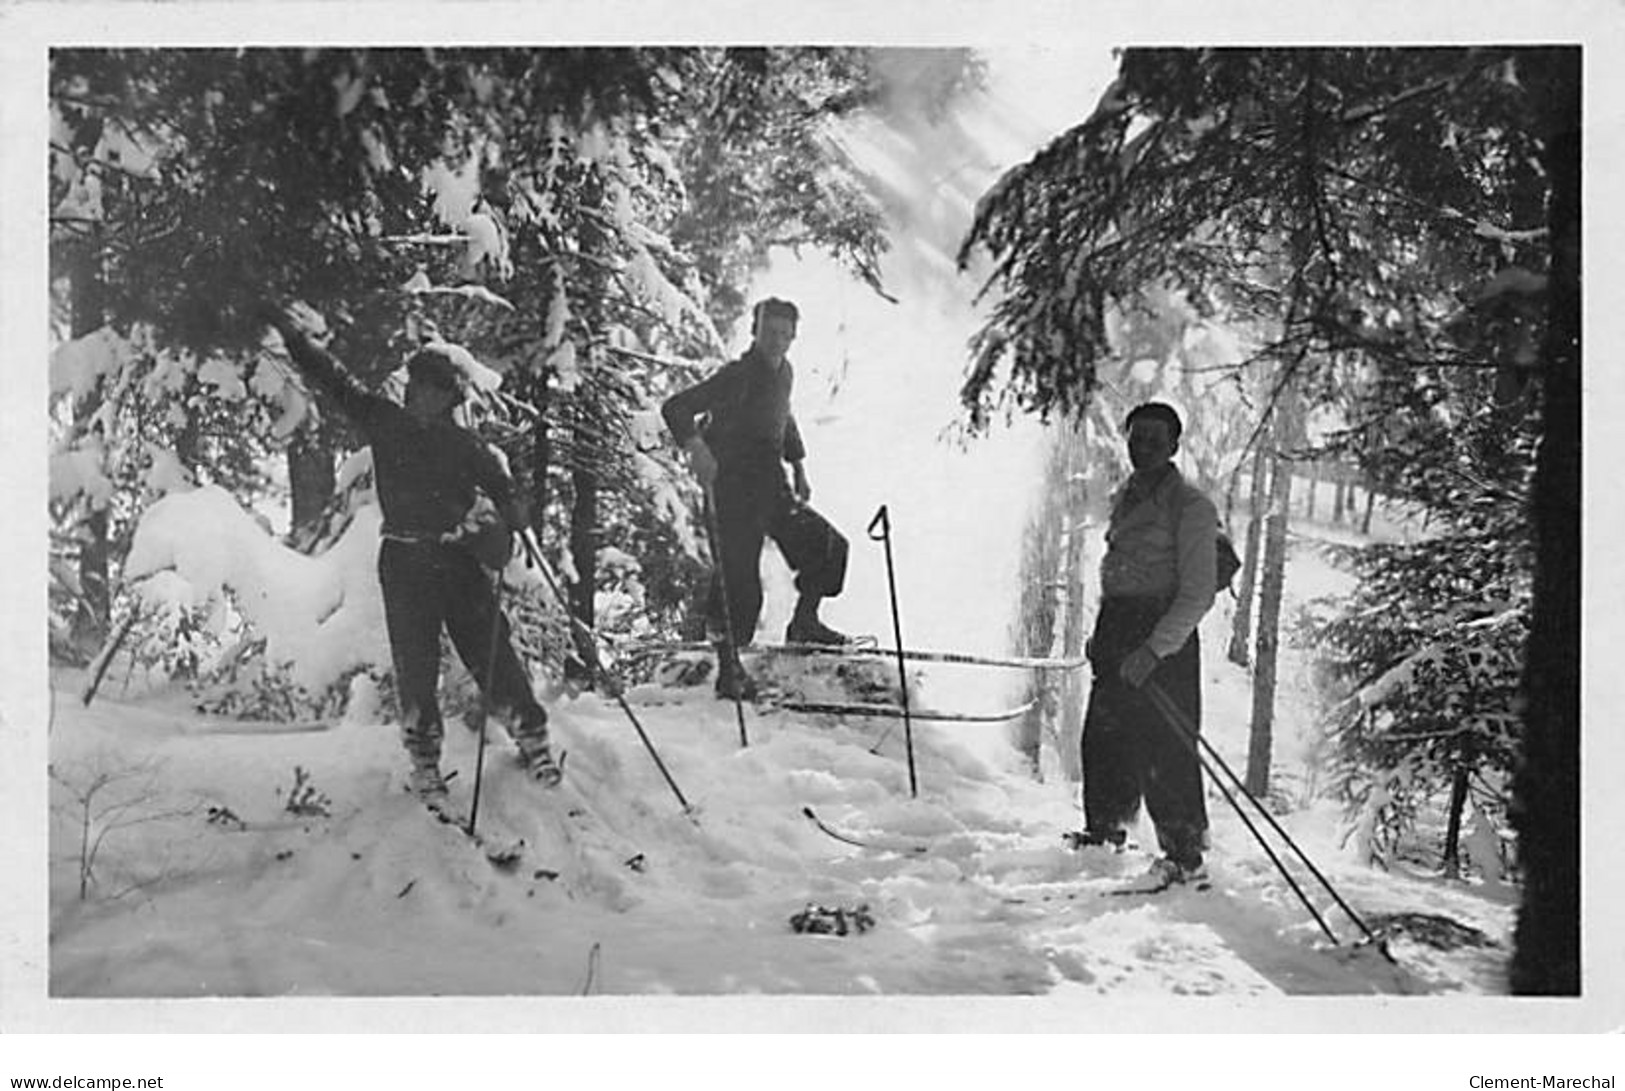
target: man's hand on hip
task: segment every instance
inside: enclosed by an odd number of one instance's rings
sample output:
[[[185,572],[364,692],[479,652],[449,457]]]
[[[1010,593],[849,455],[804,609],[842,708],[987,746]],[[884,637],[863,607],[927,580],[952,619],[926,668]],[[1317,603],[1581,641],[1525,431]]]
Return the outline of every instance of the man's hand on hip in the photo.
[[[1120,677],[1133,688],[1139,689],[1154,672],[1160,663],[1160,658],[1145,645],[1140,645],[1123,660],[1120,669]]]

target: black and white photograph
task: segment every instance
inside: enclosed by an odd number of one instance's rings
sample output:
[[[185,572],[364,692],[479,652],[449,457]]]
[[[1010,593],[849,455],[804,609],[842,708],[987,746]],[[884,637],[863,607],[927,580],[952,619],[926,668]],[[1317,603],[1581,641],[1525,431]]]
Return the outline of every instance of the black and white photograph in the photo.
[[[1582,3],[1567,15],[1352,29],[1296,12],[1286,38],[1266,20],[1086,18],[1082,6],[900,5],[913,19],[820,23],[815,3],[732,27],[647,6],[650,22],[550,22],[549,7],[449,3],[411,7],[253,4],[104,6],[105,24],[33,4],[0,15],[28,32],[5,108],[8,499],[14,516],[4,743],[10,887],[0,1022],[18,1030],[496,1030],[1602,1033],[1620,1024],[1621,943],[1609,933],[1615,773],[1605,654],[1584,619],[1607,616],[1609,506],[1582,489],[1581,436],[1605,435],[1606,374],[1583,354],[1589,320],[1609,307],[1606,243],[1582,226],[1613,186],[1597,156],[1618,151],[1618,6]],[[1462,1064],[1434,1082],[1543,1075],[1614,1086],[1586,1049],[1573,1064]]]

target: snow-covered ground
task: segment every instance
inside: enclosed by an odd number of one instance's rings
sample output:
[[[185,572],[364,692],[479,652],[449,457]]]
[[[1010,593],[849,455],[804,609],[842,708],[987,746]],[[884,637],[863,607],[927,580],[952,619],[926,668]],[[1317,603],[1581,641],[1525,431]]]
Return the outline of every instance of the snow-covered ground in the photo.
[[[1108,896],[1115,884],[1146,866],[1145,853],[1068,852],[1059,833],[1077,825],[1071,785],[1035,782],[986,740],[994,724],[914,724],[918,798],[910,798],[902,732],[879,720],[746,712],[750,746],[740,747],[734,710],[701,687],[640,686],[628,700],[695,813],[688,818],[617,705],[592,695],[554,702],[556,740],[567,752],[568,787],[551,794],[523,780],[504,740],[488,749],[479,821],[489,836],[523,836],[528,849],[519,868],[497,870],[457,832],[432,821],[402,789],[403,757],[394,727],[363,714],[325,730],[284,732],[211,720],[191,710],[183,693],[121,694],[116,672],[88,708],[82,704],[83,672],[57,671],[51,736],[50,991],[53,997],[712,996],[1040,996],[1060,1006],[1106,998],[1477,995],[1500,993],[1513,907],[1459,884],[1372,870],[1348,860],[1338,845],[1336,814],[1322,804],[1284,816],[1285,824],[1361,915],[1437,913],[1483,933],[1483,944],[1441,949],[1396,935],[1389,965],[1319,891],[1314,898],[1345,945],[1332,948],[1221,798],[1212,797],[1214,888],[1145,898]],[[1246,676],[1211,652],[1207,661],[1210,738],[1238,769],[1245,755]],[[845,937],[796,933],[790,919],[809,905],[869,910],[874,927]],[[466,801],[473,783],[474,733],[451,723],[447,747],[455,794]],[[1336,577],[1306,548],[1295,555],[1291,587],[1318,591]],[[803,812],[808,807],[827,824],[871,846],[858,848],[827,837]],[[1222,647],[1225,611],[1209,616],[1208,647]],[[85,796],[98,777],[108,783],[90,799],[91,847],[84,841]],[[90,896],[79,898],[80,860],[93,853]],[[962,668],[1007,686],[1000,668]],[[1282,723],[1291,724],[1294,696],[1286,693]]]
[[[1385,1030],[1576,1029],[1562,1005],[1522,1005],[1500,996],[1514,908],[1507,893],[1367,867],[1345,853],[1333,806],[1310,800],[1281,819],[1361,915],[1435,914],[1480,931],[1485,942],[1440,948],[1396,934],[1389,965],[1319,891],[1313,896],[1344,944],[1331,948],[1221,797],[1212,796],[1214,889],[1133,900],[1105,893],[1146,863],[1145,854],[1068,853],[1058,835],[1077,824],[1073,785],[1034,782],[1008,753],[996,724],[915,724],[919,799],[910,799],[901,728],[884,721],[749,714],[750,746],[741,749],[733,709],[700,690],[646,687],[630,694],[639,718],[696,813],[687,818],[621,710],[593,695],[550,700],[570,779],[553,795],[520,780],[501,741],[486,754],[481,828],[527,839],[522,866],[498,871],[454,831],[431,822],[401,789],[403,758],[395,730],[360,701],[346,720],[320,732],[245,731],[196,714],[176,690],[124,690],[116,669],[87,709],[81,671],[50,675],[48,893],[29,887],[46,935],[24,928],[5,965],[14,1015],[36,1026],[144,1030],[721,1030]],[[1031,435],[1008,434],[952,463],[933,442],[951,416],[968,321],[902,308],[869,323],[786,274],[762,286],[804,303],[798,401],[811,442],[815,498],[854,539],[854,574],[830,619],[848,629],[887,633],[884,569],[861,528],[881,502],[895,518],[900,590],[910,645],[1001,651],[1031,473]],[[1205,623],[1208,737],[1240,769],[1250,700],[1245,675],[1222,660],[1229,614],[1221,608]],[[1012,673],[986,667],[933,670],[921,695],[931,706],[991,709],[1011,704]],[[1282,762],[1306,783],[1316,760],[1300,658],[1285,669],[1277,732]],[[1253,1086],[1271,1085],[1273,1071],[1312,1073],[1322,1087],[1367,1083],[1368,1058],[1343,1051],[1249,1070]],[[874,927],[846,936],[796,934],[789,920],[809,905],[868,908]],[[1293,600],[1335,590],[1338,577],[1300,542],[1287,577]],[[1070,1062],[1083,1072],[1155,1069],[1157,1044]],[[473,778],[474,736],[449,724],[447,764],[465,801]],[[85,791],[99,778],[93,888],[80,899]],[[366,587],[329,577],[323,593],[359,610],[346,632],[365,631]],[[1482,1075],[1519,1075],[1488,1038],[1468,1051]],[[964,1060],[985,1081],[1017,1072],[1013,1056]],[[450,1045],[423,1058],[420,1072],[466,1073]],[[869,848],[833,841],[803,815],[806,808]],[[802,1083],[780,1058],[763,1058],[776,1081]],[[418,1044],[391,1045],[396,1077]],[[839,400],[828,368],[851,360]],[[520,1042],[516,1067],[548,1059]]]

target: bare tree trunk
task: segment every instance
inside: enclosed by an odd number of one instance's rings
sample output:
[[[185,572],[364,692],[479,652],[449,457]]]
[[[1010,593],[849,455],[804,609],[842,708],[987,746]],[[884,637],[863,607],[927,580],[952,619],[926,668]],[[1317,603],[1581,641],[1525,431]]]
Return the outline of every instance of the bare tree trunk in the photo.
[[[1570,46],[1542,50],[1528,83],[1540,99],[1544,165],[1551,188],[1547,211],[1551,254],[1547,326],[1543,357],[1544,392],[1543,425],[1532,491],[1536,554],[1532,615],[1525,662],[1523,760],[1513,783],[1514,815],[1525,879],[1510,974],[1514,994],[1579,996],[1581,979],[1580,922],[1580,577],[1581,415],[1580,48]]]
[[[1267,476],[1265,455],[1262,447],[1254,454],[1245,544],[1228,656],[1230,661],[1242,667],[1248,666],[1251,660],[1252,618],[1261,540],[1261,531],[1264,515]]]
[[[548,505],[551,499],[549,489],[549,471],[552,458],[552,439],[548,422],[551,397],[551,387],[548,375],[544,373],[535,379],[533,404],[538,412],[532,426],[532,462],[530,473],[532,519],[538,534],[542,533],[546,525]]]
[[[1447,878],[1456,879],[1461,875],[1459,847],[1463,816],[1468,793],[1470,770],[1466,760],[1461,760],[1455,769],[1452,778],[1451,797],[1448,805],[1447,822],[1443,852],[1442,871]]]
[[[1322,466],[1318,459],[1309,463],[1308,490],[1306,500],[1306,519],[1313,520],[1315,516],[1318,489],[1322,475]]]
[[[1063,484],[1061,566],[1058,578],[1064,582],[1061,591],[1063,607],[1057,614],[1057,630],[1051,653],[1052,657],[1070,657],[1081,653],[1084,637],[1084,585],[1083,562],[1088,492],[1085,474],[1083,428],[1069,429],[1064,441],[1069,447],[1064,465],[1066,476]],[[1070,780],[1081,780],[1081,752],[1069,741],[1080,737],[1083,708],[1082,676],[1076,671],[1044,672],[1057,680],[1059,688],[1058,717],[1053,723],[1054,741],[1063,771]]]
[[[1291,496],[1291,464],[1276,455],[1261,568],[1261,586],[1252,695],[1252,714],[1245,785],[1250,792],[1261,799],[1268,793],[1272,755],[1273,718],[1277,674],[1279,623],[1283,593],[1287,530]]]
[[[291,437],[286,453],[291,499],[290,538],[297,542],[313,542],[320,532],[322,519],[333,499],[336,486],[336,471],[332,448],[323,435],[313,429],[301,428]]]
[[[1051,433],[1043,471],[1043,485],[1036,510],[1027,528],[1020,576],[1022,592],[1015,642],[1019,654],[1049,655],[1064,638],[1066,610],[1071,600],[1072,582],[1066,566],[1071,544],[1064,482],[1068,472],[1067,434],[1059,427]],[[1063,714],[1062,688],[1052,672],[1040,672],[1033,676],[1030,693],[1036,703],[1016,726],[1015,745],[1035,777],[1041,775],[1043,740]]]
[[[1064,655],[1070,634],[1079,628],[1074,616],[1079,606],[1077,567],[1078,563],[1078,544],[1081,539],[1068,515],[1067,506],[1063,503],[1059,512],[1058,542],[1054,554],[1056,563],[1048,585],[1052,595],[1050,639],[1043,653],[1052,658]],[[1038,712],[1033,737],[1025,740],[1027,747],[1025,753],[1034,777],[1042,779],[1042,743],[1046,733],[1059,738],[1074,711],[1070,706],[1071,672],[1040,671],[1036,683],[1039,689]]]
[[[1018,654],[1038,656],[1075,656],[1081,652],[1088,620],[1085,610],[1087,523],[1089,507],[1086,442],[1088,425],[1056,425],[1050,436],[1036,508],[1026,528],[1022,549],[1019,608],[1010,639]],[[1074,781],[1082,775],[1076,743],[1081,728],[1083,688],[1078,672],[1035,672],[1028,693],[1036,704],[1012,729],[1012,744],[1023,754],[1035,776],[1042,776],[1044,745],[1055,748],[1063,774]]]
[[[577,577],[569,590],[571,614],[587,627],[595,624],[596,571],[599,530],[599,485],[595,472],[579,467],[572,471],[573,495],[571,514],[570,546],[572,561]],[[589,685],[592,680],[590,669],[583,670],[582,666],[596,661],[589,636],[577,629],[575,639],[581,664],[566,662],[566,675]]]
[[[108,511],[104,508],[91,508],[82,525],[78,575],[81,593],[71,626],[70,642],[88,657],[105,643],[110,632],[112,599],[110,570],[112,549]],[[100,227],[95,227],[83,253],[72,269],[70,333],[76,338],[87,336],[102,326],[105,319],[104,285],[102,279]],[[101,394],[93,391],[75,411],[81,418],[88,418],[99,405]]]
[[[1015,727],[1014,744],[1035,777],[1040,773],[1042,744],[1046,722],[1052,722],[1058,714],[1058,703],[1049,682],[1049,672],[1037,672],[1031,677],[1029,695],[1035,704],[1022,717]],[[1056,628],[1050,605],[1038,611],[1024,610],[1018,623],[1021,637],[1016,649],[1019,654],[1033,654]],[[1054,555],[1041,543],[1031,543],[1028,549],[1046,555]],[[1047,528],[1036,526],[1029,529],[1029,535],[1047,535]],[[1030,579],[1036,572],[1030,569],[1023,573],[1024,579]]]
[[[1348,503],[1348,486],[1343,468],[1339,467],[1334,491],[1333,522],[1340,525],[1344,520]]]
[[[1368,474],[1364,483],[1366,491],[1366,500],[1360,530],[1362,535],[1369,535],[1371,531],[1371,525],[1376,495],[1376,491],[1372,480]]]

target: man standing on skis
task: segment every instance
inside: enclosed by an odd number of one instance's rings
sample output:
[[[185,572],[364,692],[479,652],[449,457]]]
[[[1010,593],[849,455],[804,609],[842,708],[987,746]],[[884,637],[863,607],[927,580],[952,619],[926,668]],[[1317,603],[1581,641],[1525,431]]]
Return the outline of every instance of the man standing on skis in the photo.
[[[1200,651],[1197,626],[1215,599],[1215,564],[1218,524],[1216,506],[1183,478],[1172,462],[1183,429],[1177,412],[1165,403],[1149,402],[1132,409],[1125,422],[1132,475],[1113,497],[1101,574],[1101,602],[1088,652],[1094,675],[1081,739],[1086,830],[1073,838],[1081,845],[1121,845],[1143,799],[1163,854],[1137,885],[1151,891],[1202,878],[1207,821],[1197,746],[1161,714],[1142,687],[1157,685],[1196,727],[1200,727]]]
[[[798,601],[785,635],[790,643],[841,644],[847,639],[818,619],[821,600],[837,595],[843,588],[849,548],[847,540],[808,504],[811,493],[804,466],[806,452],[790,404],[794,373],[786,354],[796,335],[800,313],[792,302],[770,297],[754,307],[751,348],[700,383],[667,399],[661,413],[674,438],[688,452],[693,471],[705,489],[715,526],[714,567],[707,608],[708,626],[718,654],[717,695],[748,700],[756,695],[754,683],[738,659],[737,648],[753,640],[762,604],[759,562],[764,538],[772,538],[797,576]],[[786,481],[784,463],[790,463],[793,481]]]
[[[428,343],[408,359],[404,405],[367,391],[282,310],[267,307],[262,317],[279,331],[295,366],[307,380],[331,398],[371,446],[376,490],[383,518],[378,568],[402,720],[403,740],[412,764],[408,787],[434,810],[445,810],[448,790],[440,766],[443,725],[438,703],[441,630],[447,630],[457,651],[494,709],[507,717],[522,763],[537,780],[552,786],[561,778],[549,746],[546,711],[535,697],[497,599],[501,568],[511,554],[512,534],[525,524],[511,478],[497,453],[472,432],[459,426],[453,415],[466,396],[464,371],[446,346]]]

